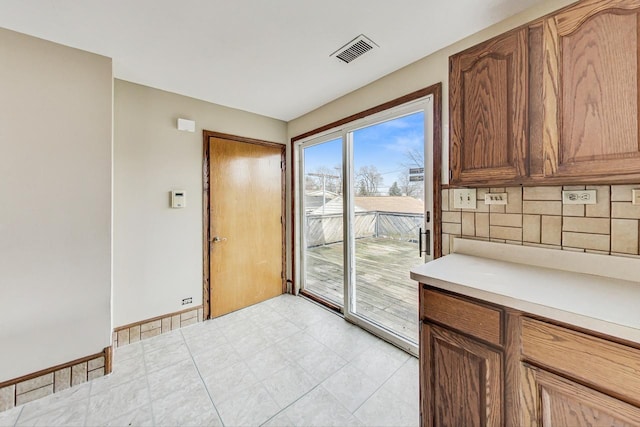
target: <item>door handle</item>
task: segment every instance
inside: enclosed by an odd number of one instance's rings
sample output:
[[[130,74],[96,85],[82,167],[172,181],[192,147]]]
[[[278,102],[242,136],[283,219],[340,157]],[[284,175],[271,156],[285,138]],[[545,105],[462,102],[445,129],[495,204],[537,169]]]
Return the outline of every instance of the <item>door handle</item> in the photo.
[[[216,243],[224,241],[228,240],[227,239],[226,237],[222,237],[222,238],[218,236],[214,236],[211,241],[211,242]]]
[[[422,228],[419,228],[419,237],[418,241],[419,251],[419,257],[421,257],[424,252],[426,255],[430,255],[431,234],[430,230],[425,230],[423,233]],[[424,233],[426,240],[426,248],[425,250],[421,249],[423,248],[423,244],[422,237]]]

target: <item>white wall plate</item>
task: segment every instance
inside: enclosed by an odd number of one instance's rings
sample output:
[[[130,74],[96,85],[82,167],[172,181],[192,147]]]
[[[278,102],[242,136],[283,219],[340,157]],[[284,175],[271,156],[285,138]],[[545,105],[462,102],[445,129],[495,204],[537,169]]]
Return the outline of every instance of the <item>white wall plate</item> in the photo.
[[[453,189],[454,199],[454,204],[453,208],[458,209],[476,209],[476,189]]]
[[[508,200],[507,199],[507,193],[486,193],[484,201],[486,205],[507,205]]]
[[[596,190],[570,190],[568,191],[562,191],[563,204],[596,204]]]

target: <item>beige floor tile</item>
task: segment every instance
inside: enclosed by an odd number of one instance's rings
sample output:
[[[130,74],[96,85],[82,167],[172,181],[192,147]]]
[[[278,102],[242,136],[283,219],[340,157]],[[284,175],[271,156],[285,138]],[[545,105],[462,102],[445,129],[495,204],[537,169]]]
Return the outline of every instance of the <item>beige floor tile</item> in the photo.
[[[418,425],[419,419],[418,360],[303,298],[286,295],[253,307],[226,320],[178,330],[116,349],[113,374],[0,413],[0,425],[63,425],[67,426],[98,425],[110,426],[129,425],[149,426],[198,425],[255,425],[288,426],[367,425],[382,413],[385,420],[394,419],[406,425]],[[261,348],[262,343],[251,332],[263,333],[274,339],[273,332],[257,326],[260,319],[299,319],[303,327],[271,344],[273,351]],[[239,347],[247,351],[243,355],[235,350]],[[200,332],[205,338],[198,340]]]

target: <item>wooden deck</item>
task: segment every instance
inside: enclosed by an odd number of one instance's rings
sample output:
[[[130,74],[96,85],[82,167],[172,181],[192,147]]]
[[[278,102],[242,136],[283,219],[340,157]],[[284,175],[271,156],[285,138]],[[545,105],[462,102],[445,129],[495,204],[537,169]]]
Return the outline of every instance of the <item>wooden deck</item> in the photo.
[[[366,238],[356,240],[356,309],[358,314],[416,342],[418,338],[418,284],[409,277],[409,269],[424,262],[417,256],[417,244],[403,241],[379,238]],[[343,246],[342,242],[307,249],[305,289],[342,306],[343,302]]]

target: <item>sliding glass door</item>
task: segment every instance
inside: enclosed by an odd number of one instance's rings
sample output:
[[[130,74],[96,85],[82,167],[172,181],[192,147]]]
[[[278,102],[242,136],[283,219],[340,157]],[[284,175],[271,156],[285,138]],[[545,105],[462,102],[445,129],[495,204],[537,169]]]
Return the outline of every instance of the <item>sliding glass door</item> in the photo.
[[[410,268],[429,259],[433,243],[425,235],[422,248],[418,247],[419,233],[430,229],[429,217],[424,215],[432,209],[431,160],[425,161],[425,152],[429,152],[430,141],[425,140],[425,127],[431,126],[431,103],[426,99],[352,124],[331,134],[304,141],[297,146],[300,188],[298,209],[301,240],[299,277],[303,291],[340,308],[347,319],[413,352],[417,352],[418,330],[418,284],[409,277]]]
[[[303,211],[301,212],[302,236],[303,286],[303,292],[341,308],[344,301],[344,213],[342,173],[343,157],[343,145],[341,137],[336,138],[328,137],[305,145],[300,152],[302,170],[301,177],[301,191]]]
[[[409,278],[409,269],[421,263],[417,242],[420,229],[424,227],[425,204],[423,174],[411,175],[411,171],[424,171],[424,112],[420,111],[355,130],[352,134],[352,171],[353,175],[351,203],[354,256],[352,262],[354,272],[349,309],[350,314],[413,342],[417,342],[418,325],[417,283]]]

